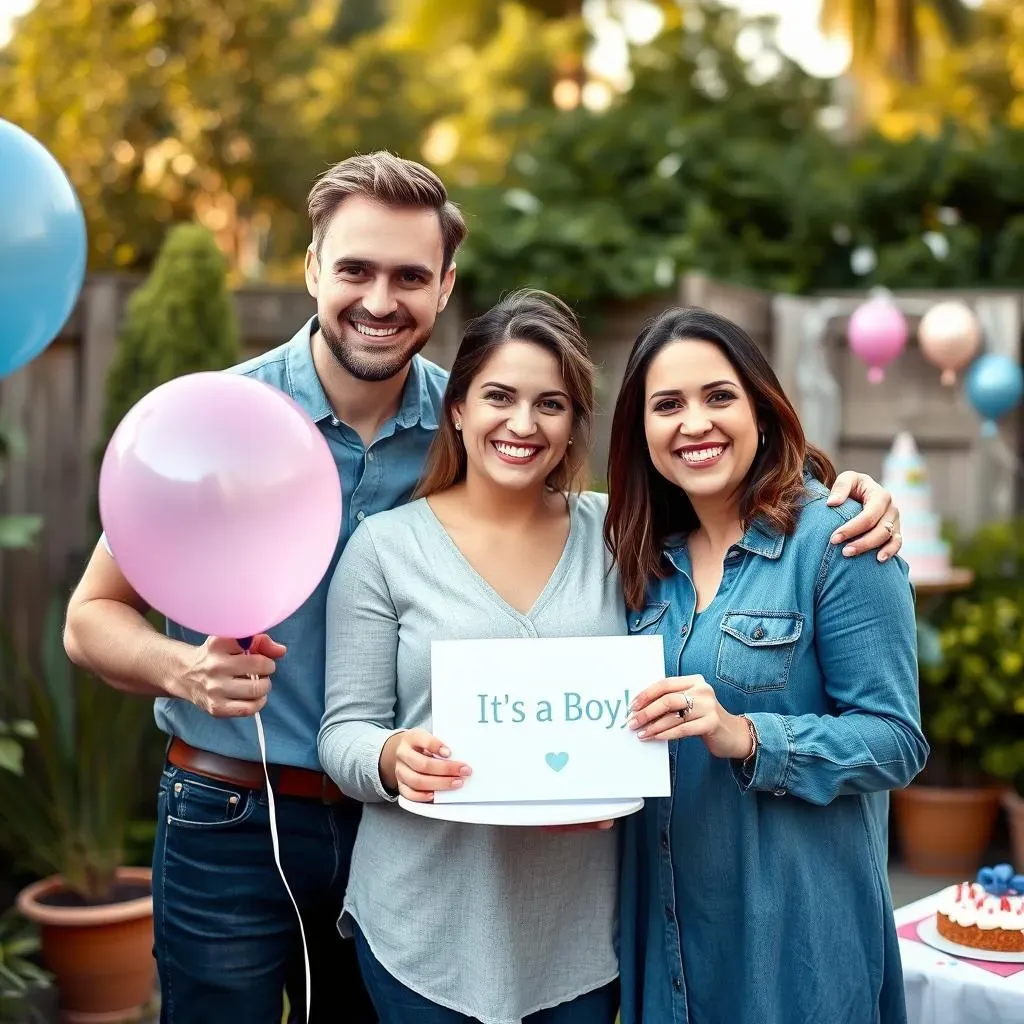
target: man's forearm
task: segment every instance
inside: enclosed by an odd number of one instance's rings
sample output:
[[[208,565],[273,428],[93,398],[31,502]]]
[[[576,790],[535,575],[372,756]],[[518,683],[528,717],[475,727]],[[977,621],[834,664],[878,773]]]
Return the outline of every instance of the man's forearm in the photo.
[[[149,697],[180,696],[181,684],[193,647],[171,639],[156,631],[148,620],[134,608],[115,600],[95,599],[72,606],[69,610],[64,632],[64,645],[69,658],[76,664],[92,672],[113,687],[128,693]]]

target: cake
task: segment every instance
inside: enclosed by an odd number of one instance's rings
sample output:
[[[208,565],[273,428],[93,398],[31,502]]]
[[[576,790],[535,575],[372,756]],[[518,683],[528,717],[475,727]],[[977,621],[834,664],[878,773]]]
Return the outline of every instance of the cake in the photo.
[[[1009,865],[1000,865],[995,868],[982,869],[977,876],[985,881],[966,882],[951,886],[946,892],[937,913],[936,924],[938,934],[958,945],[989,951],[1011,953],[1024,953],[1024,876],[1014,875]]]
[[[889,490],[900,513],[900,528],[903,544],[899,554],[907,562],[911,581],[917,583],[939,580],[949,576],[951,565],[950,545],[940,537],[940,518],[932,509],[932,497],[925,464],[919,453],[913,437],[908,432],[900,432],[883,464],[883,486]]]

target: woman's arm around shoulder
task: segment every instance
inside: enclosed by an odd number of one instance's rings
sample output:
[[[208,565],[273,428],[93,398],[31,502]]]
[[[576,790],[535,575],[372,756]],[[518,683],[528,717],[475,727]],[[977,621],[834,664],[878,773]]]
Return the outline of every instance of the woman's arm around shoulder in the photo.
[[[758,734],[758,747],[750,776],[737,766],[737,777],[743,787],[792,794],[817,804],[826,804],[839,795],[904,788],[923,768],[929,749],[920,725],[916,620],[913,594],[906,563],[899,557],[883,562],[871,557],[845,557],[829,537],[858,510],[852,501],[831,510],[821,501],[812,501],[804,510],[794,540],[807,550],[798,563],[813,575],[814,643],[826,690],[836,709],[833,715],[783,715],[759,712],[748,715]]]
[[[380,752],[389,737],[399,731],[394,726],[397,678],[398,617],[380,561],[376,540],[385,535],[386,525],[364,520],[351,535],[334,572],[328,594],[326,610],[325,707],[318,738],[318,748],[321,765],[345,793],[363,802],[381,802],[396,799],[381,782],[379,767]]]

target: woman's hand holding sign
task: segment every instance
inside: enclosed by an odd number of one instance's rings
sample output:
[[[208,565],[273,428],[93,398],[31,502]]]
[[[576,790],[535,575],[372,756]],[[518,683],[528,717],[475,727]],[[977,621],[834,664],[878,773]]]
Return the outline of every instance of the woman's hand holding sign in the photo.
[[[658,739],[668,740],[699,736],[714,757],[744,760],[751,755],[754,743],[753,734],[746,718],[729,712],[719,703],[714,690],[700,674],[666,679],[645,689],[633,700],[628,724],[642,740]]]
[[[380,778],[386,789],[397,793],[408,800],[419,802],[432,802],[436,791],[456,789],[462,787],[464,778],[471,774],[471,768],[464,763],[450,760],[450,751],[441,741],[424,729],[410,729],[391,736],[382,749],[379,761]]]

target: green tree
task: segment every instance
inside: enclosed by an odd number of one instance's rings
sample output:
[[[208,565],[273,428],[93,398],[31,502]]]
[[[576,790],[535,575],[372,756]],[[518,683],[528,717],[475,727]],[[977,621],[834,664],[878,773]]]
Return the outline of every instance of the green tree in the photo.
[[[299,208],[310,178],[320,166],[318,155],[302,132],[305,126],[297,110],[317,60],[317,46],[331,13],[321,0],[177,0],[40,0],[20,21],[0,63],[0,110],[52,150],[76,186],[88,219],[91,266],[149,267],[167,224],[197,217],[210,227],[239,264],[260,240],[261,225],[272,215]]]
[[[971,12],[962,0],[823,0],[820,17],[822,28],[828,33],[845,37],[851,45],[853,71],[861,74],[882,72],[906,81],[916,81],[920,75],[923,27],[931,16],[951,43],[963,43],[968,37]]]
[[[131,295],[106,384],[102,453],[121,419],[138,400],[162,383],[187,373],[223,369],[241,360],[239,333],[233,299],[227,287],[225,260],[209,232],[195,224],[181,224],[170,230],[149,278]]]

